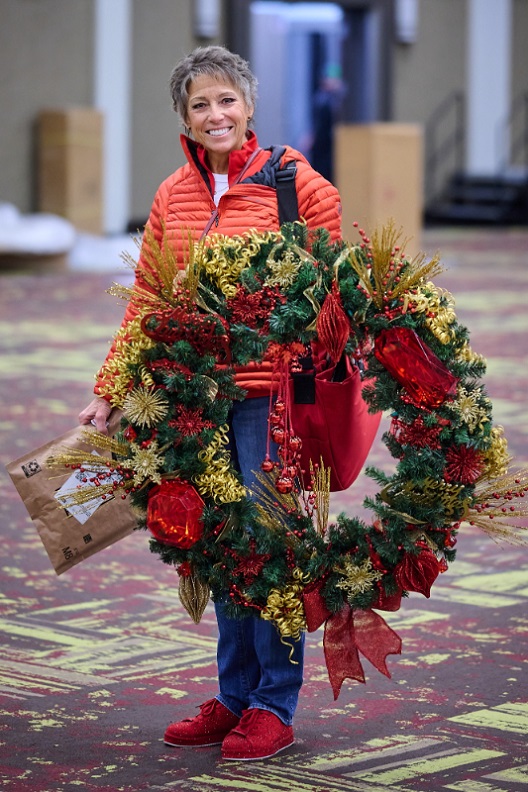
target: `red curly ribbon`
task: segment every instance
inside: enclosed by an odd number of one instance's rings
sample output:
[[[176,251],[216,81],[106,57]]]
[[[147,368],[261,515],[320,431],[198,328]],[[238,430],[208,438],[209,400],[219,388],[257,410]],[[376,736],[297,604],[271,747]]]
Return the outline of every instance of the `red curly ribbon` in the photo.
[[[348,604],[341,611],[328,619],[325,626],[324,641],[325,660],[335,700],[338,698],[342,684],[347,677],[365,683],[365,676],[359,655],[360,651],[375,667],[379,671],[390,678],[390,674],[386,665],[387,654],[401,654],[402,640],[389,626],[380,615],[371,610],[352,609]]]

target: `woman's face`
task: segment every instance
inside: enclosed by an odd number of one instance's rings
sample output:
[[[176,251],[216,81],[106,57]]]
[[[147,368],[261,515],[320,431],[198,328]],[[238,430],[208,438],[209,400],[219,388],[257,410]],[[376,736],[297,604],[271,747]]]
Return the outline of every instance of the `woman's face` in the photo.
[[[201,75],[189,84],[189,98],[185,122],[195,140],[204,146],[208,153],[209,163],[213,172],[227,173],[228,159],[230,152],[241,148],[246,140],[248,121],[252,114],[253,108],[247,105],[238,89],[221,79],[206,75]]]

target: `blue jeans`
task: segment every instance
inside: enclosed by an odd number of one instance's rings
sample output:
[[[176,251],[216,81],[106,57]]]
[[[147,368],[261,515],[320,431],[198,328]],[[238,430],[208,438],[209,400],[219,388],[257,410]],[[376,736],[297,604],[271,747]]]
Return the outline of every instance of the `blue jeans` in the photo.
[[[291,725],[303,679],[304,632],[298,642],[288,638],[288,645],[284,645],[274,624],[255,616],[238,619],[228,617],[225,612],[225,605],[220,602],[215,605],[219,631],[217,656],[220,691],[216,698],[232,712],[239,716],[244,709],[258,708],[267,710],[278,716],[283,723]],[[235,403],[230,418],[230,439],[229,448],[233,465],[239,469],[247,486],[251,486],[254,480],[253,471],[258,471],[266,453],[267,425],[269,402],[267,397],[258,397]],[[290,644],[294,649],[291,663]]]

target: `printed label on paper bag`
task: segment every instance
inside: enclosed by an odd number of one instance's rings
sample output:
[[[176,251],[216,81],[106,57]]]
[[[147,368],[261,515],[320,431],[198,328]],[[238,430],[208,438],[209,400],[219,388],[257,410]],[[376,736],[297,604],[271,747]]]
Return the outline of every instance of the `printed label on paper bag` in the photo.
[[[78,503],[75,496],[81,485],[84,490],[88,487],[95,488],[96,484],[86,478],[86,474],[78,470],[71,475],[57,491],[54,496],[68,512],[68,514],[75,518],[80,524],[85,524],[101,505],[113,499],[113,494],[107,494],[104,496],[94,497],[82,503]],[[105,479],[105,483],[120,482],[120,476],[116,473]]]

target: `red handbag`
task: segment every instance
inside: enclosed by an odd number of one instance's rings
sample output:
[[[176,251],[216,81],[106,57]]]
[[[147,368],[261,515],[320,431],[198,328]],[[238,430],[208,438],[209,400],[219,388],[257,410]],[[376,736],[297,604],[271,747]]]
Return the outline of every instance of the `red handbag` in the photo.
[[[301,438],[300,467],[309,477],[310,463],[319,465],[322,458],[324,466],[330,468],[330,491],[340,491],[348,488],[358,476],[366,461],[378,429],[382,413],[369,414],[367,405],[362,396],[363,384],[360,370],[346,355],[337,364],[323,369],[317,362],[313,369],[292,375],[289,384],[292,431]]]

